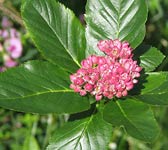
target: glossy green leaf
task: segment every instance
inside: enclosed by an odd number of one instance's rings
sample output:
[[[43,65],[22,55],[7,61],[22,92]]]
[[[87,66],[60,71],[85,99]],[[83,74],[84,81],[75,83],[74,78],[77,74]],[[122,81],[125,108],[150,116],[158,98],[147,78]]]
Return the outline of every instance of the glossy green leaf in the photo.
[[[47,60],[64,68],[71,71],[76,71],[76,69],[80,66],[80,62],[85,56],[85,41],[84,28],[80,23],[79,21],[72,12],[72,11],[66,8],[61,4],[57,2],[54,0],[27,0],[23,3],[22,10],[22,15],[26,26],[32,38],[42,54],[44,55]]]
[[[89,108],[89,102],[87,98],[79,96],[79,94],[75,94],[69,87],[70,83],[69,78],[69,74],[55,66],[47,62],[37,61],[28,62],[21,66],[16,68],[10,69],[5,72],[0,74],[0,106],[10,109],[26,112],[41,113],[41,114],[48,113],[70,113],[79,112]]]
[[[144,0],[89,0],[87,1],[86,12],[86,23],[87,21],[86,36],[87,42],[89,46],[88,47],[87,55],[95,53],[97,54],[101,54],[97,47],[97,43],[99,40],[106,39],[116,39],[125,40],[129,42],[133,48],[137,47],[142,41],[144,37],[145,33],[145,24],[147,17],[147,8],[146,1]]]
[[[168,72],[155,72],[153,73],[149,73],[145,75],[147,76],[142,78],[144,79],[141,79],[140,83],[135,87],[135,96],[131,96],[146,103],[148,103],[154,105],[168,105]],[[138,92],[140,93],[136,93],[136,92],[140,91]]]
[[[100,113],[95,113],[97,114],[92,114],[92,115],[84,119],[67,123],[66,125],[59,129],[57,129],[54,135],[51,140],[50,144],[47,149],[48,150],[106,150],[109,142],[110,142],[110,138],[112,133],[112,127],[109,123],[105,122],[102,118],[102,114]]]
[[[139,47],[134,51],[135,57],[136,61],[137,60],[139,59],[140,63],[140,67],[141,66],[146,70],[144,71],[149,72],[155,70],[155,68],[159,66],[163,60],[165,56],[160,52],[157,48],[145,45]]]
[[[156,139],[157,135],[158,137],[159,130],[158,126],[155,120],[152,112],[148,105],[138,101],[130,99],[126,99],[126,100],[111,101],[111,102],[107,104],[104,110],[104,114],[103,115],[105,120],[115,126],[124,126],[125,129],[128,134],[136,138],[147,142],[151,142]]]

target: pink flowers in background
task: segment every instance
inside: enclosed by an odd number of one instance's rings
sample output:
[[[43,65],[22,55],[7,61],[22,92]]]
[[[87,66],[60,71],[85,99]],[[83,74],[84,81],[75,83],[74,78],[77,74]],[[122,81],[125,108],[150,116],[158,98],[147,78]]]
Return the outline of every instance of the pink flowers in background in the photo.
[[[11,58],[15,59],[20,57],[22,53],[22,46],[21,42],[19,38],[9,38],[11,39],[7,39],[4,44],[7,52],[10,54]]]
[[[6,67],[7,68],[8,68],[16,66],[18,64],[17,60],[20,56],[21,58],[23,47],[22,49],[22,45],[19,32],[14,28],[12,27],[12,23],[7,17],[3,17],[2,20],[1,25],[2,29],[0,29],[0,52],[3,59],[2,65],[3,65],[0,69],[0,71],[4,71]]]
[[[121,42],[118,40],[101,40],[97,45],[100,50],[105,53],[105,56],[98,56],[94,55],[90,56],[81,62],[81,68],[75,73],[70,76],[70,79],[72,83],[70,86],[74,91],[80,93],[81,96],[84,96],[89,93],[94,96],[96,100],[100,100],[104,97],[111,99],[115,97],[119,98],[123,96],[127,96],[129,90],[131,90],[138,81],[137,78],[140,77],[140,72],[142,68],[137,65],[137,61],[133,60],[132,48],[130,47],[128,42]]]
[[[12,27],[12,23],[5,15],[2,19],[2,23],[0,24],[2,24],[2,28],[8,28]]]

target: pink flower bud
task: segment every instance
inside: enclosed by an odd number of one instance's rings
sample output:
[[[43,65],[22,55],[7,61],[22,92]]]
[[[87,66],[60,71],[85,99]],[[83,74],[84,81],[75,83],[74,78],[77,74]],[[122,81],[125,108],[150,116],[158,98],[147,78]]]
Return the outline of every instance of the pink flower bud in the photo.
[[[88,83],[86,85],[85,83],[84,89],[89,92],[91,92],[93,89],[93,85]]]
[[[121,49],[122,45],[122,44],[118,39],[114,39],[116,40],[113,40],[113,45],[119,49]]]
[[[134,72],[134,77],[140,77],[140,73],[138,72]]]
[[[118,91],[122,91],[123,89],[121,84],[117,84],[116,87],[116,88]]]
[[[75,85],[79,85],[79,86],[83,85],[84,81],[82,78],[76,78],[76,80],[74,82]]]
[[[77,88],[76,87],[74,84],[70,84],[70,88],[73,89]]]
[[[76,74],[72,74],[74,75],[70,75],[70,79],[72,83],[74,83],[77,77],[76,78]]]
[[[124,90],[122,93],[123,96],[127,96],[128,93],[127,90]]]
[[[105,64],[106,63],[106,59],[103,58],[105,57],[100,57],[99,60],[98,64],[101,65]]]
[[[126,88],[128,91],[132,89],[133,88],[133,84],[128,84],[127,86],[126,84]]]
[[[80,93],[81,96],[85,96],[87,93],[85,90],[81,90]]]
[[[93,65],[94,64],[98,64],[99,60],[99,57],[93,55],[91,56],[92,60]]]
[[[75,86],[74,88],[74,92],[80,92],[81,91],[81,87],[79,86]]]
[[[122,96],[122,92],[117,92],[116,96],[117,98],[121,98]]]
[[[138,80],[134,79],[133,78],[133,82],[134,84],[138,83]]]
[[[95,95],[95,99],[98,101],[102,99],[102,95]]]
[[[125,69],[124,68],[120,66],[120,67],[117,68],[117,72],[120,74],[124,73]]]
[[[136,67],[135,71],[138,72],[139,72],[143,69],[140,67]]]
[[[85,82],[88,82],[92,79],[88,76],[84,76],[83,78]]]
[[[92,62],[89,60],[84,60],[81,62],[82,68],[86,69],[90,69],[88,68],[92,67]]]
[[[113,97],[113,94],[111,93],[112,94],[108,94],[107,98],[110,99],[114,98]]]
[[[129,47],[129,43],[127,42],[123,42],[122,44],[122,48],[128,48]]]
[[[99,42],[97,45],[100,50],[104,52],[111,47],[109,47],[110,42],[107,40],[102,40],[100,41]]]
[[[79,74],[83,76],[87,74],[87,73],[86,69],[80,68],[77,72],[77,74]]]

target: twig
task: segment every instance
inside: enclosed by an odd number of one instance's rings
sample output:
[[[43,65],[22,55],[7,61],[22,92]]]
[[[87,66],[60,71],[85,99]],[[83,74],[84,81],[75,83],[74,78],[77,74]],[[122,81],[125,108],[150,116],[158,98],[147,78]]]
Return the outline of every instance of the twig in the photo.
[[[7,8],[1,3],[4,1],[0,0],[0,11],[1,11],[6,15],[8,16],[13,20],[17,22],[22,26],[24,26],[23,23],[23,22],[20,16],[16,15],[14,12]]]

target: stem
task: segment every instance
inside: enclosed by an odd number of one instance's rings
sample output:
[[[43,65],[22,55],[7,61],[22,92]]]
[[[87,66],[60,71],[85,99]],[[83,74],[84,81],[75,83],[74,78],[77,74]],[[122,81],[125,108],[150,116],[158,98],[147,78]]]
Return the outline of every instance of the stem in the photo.
[[[48,116],[47,123],[46,136],[45,136],[42,148],[42,150],[45,150],[46,148],[47,143],[48,145],[48,141],[50,137],[52,129],[53,118],[52,114],[49,114]]]
[[[31,133],[32,136],[35,136],[37,128],[38,120],[39,120],[39,116],[38,115],[38,119],[33,123]]]
[[[4,6],[3,1],[0,0],[0,11],[2,11],[2,12],[13,20],[17,22],[22,26],[24,26],[23,23],[23,22],[20,15],[11,9]]]

